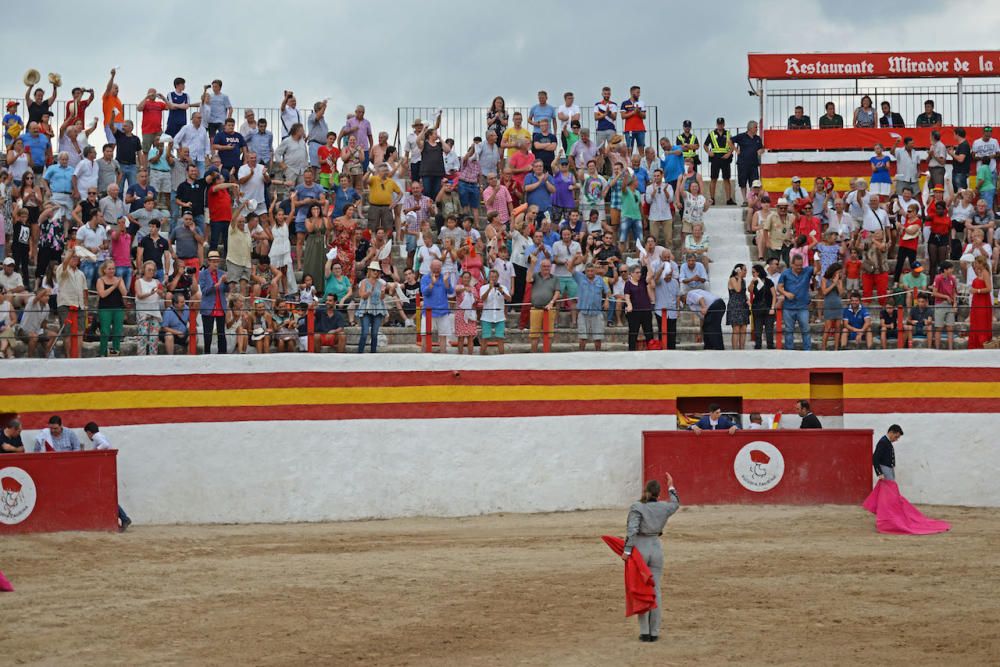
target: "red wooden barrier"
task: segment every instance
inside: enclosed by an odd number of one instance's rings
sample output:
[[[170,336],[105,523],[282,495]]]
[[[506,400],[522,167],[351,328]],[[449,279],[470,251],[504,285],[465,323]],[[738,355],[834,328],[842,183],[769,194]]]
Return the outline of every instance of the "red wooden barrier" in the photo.
[[[199,301],[193,301],[187,304],[189,312],[188,331],[188,353],[191,355],[197,355],[197,319],[199,311]]]
[[[314,335],[315,333],[315,303],[311,303],[307,306],[306,321],[307,352],[311,353],[316,352]]]
[[[68,352],[67,355],[70,358],[80,358],[80,338],[79,315],[79,309],[75,306],[68,306],[67,323],[69,330]]]
[[[118,531],[117,510],[118,500],[117,489],[116,450],[91,451],[29,454],[5,454],[0,457],[0,534],[65,531],[69,530]]]
[[[860,504],[871,490],[873,481],[871,461],[873,442],[871,430],[741,430],[730,436],[726,431],[696,433],[685,431],[643,432],[643,480],[662,479],[666,471],[673,475],[683,502],[687,504]]]
[[[776,308],[775,338],[776,349],[780,350],[783,349],[783,308]]]
[[[904,348],[904,328],[905,324],[904,319],[905,303],[903,306],[897,307],[897,348],[900,349]]]

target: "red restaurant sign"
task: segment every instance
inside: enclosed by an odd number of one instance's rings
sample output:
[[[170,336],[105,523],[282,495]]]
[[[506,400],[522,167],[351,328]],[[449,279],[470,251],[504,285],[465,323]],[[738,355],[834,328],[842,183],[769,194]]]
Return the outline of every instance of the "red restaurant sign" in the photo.
[[[749,77],[753,79],[777,80],[788,79],[853,79],[876,78],[914,78],[931,77],[944,78],[1000,76],[1000,51],[950,51],[946,52],[842,53],[766,54],[748,53]]]

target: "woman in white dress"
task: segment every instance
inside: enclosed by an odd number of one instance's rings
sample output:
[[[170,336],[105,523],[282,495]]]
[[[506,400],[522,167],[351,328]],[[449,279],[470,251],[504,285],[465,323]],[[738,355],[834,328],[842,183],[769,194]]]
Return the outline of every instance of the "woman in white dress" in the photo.
[[[268,254],[273,268],[281,273],[280,283],[281,287],[281,294],[287,294],[291,292],[290,286],[295,284],[294,268],[291,258],[291,245],[289,235],[289,216],[282,210],[272,203],[271,210],[271,219],[275,221],[271,231],[273,238]]]

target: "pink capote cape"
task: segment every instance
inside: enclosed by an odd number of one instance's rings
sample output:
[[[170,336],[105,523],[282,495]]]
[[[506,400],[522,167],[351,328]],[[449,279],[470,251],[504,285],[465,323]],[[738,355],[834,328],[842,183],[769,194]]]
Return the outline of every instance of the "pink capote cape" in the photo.
[[[14,589],[12,585],[9,581],[4,575],[2,571],[0,571],[0,592],[13,592]]]
[[[645,613],[656,608],[655,582],[652,575],[639,550],[634,547],[624,569],[626,606],[625,617],[636,614]],[[624,552],[624,539],[612,536],[601,536],[605,543],[619,556]]]
[[[876,526],[879,533],[923,535],[950,531],[950,524],[944,521],[930,519],[923,514],[901,495],[896,481],[879,480],[861,507],[876,515]]]

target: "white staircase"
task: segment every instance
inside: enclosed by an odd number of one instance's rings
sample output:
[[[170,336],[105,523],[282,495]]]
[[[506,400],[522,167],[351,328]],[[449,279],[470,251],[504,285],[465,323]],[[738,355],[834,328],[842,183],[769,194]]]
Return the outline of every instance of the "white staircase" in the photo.
[[[709,255],[712,260],[710,272],[710,290],[728,302],[728,278],[736,264],[741,263],[747,267],[748,276],[752,265],[750,252],[744,231],[743,215],[747,209],[731,207],[714,207],[704,214],[705,229],[710,241]]]

